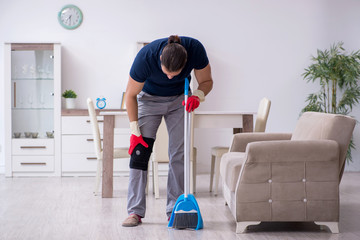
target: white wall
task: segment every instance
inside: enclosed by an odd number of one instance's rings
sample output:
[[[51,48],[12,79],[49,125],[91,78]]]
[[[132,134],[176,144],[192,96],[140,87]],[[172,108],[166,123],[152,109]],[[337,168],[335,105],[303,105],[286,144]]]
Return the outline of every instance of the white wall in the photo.
[[[148,41],[173,34],[185,35],[197,38],[205,45],[212,66],[214,82],[214,89],[201,106],[200,110],[233,110],[256,111],[260,99],[265,95],[272,100],[267,132],[289,132],[293,130],[301,109],[308,94],[317,90],[317,86],[307,83],[302,79],[301,75],[310,63],[310,54],[316,54],[316,49],[328,48],[332,43],[342,40],[349,51],[360,49],[360,29],[357,24],[360,19],[360,1],[352,0],[290,0],[254,0],[250,1],[238,0],[213,1],[197,0],[170,1],[160,0],[149,1],[143,0],[122,1],[118,0],[108,0],[101,3],[97,1],[78,0],[70,1],[83,11],[84,20],[80,28],[70,31],[61,27],[57,20],[57,13],[69,1],[23,0],[10,1],[0,0],[0,44],[7,42],[61,42],[63,47],[62,52],[62,90],[73,88],[78,94],[78,107],[86,108],[85,100],[88,96],[94,98],[101,96],[107,97],[108,108],[118,108],[121,100],[121,94],[125,89],[131,64],[135,54],[137,41]],[[198,171],[209,172],[210,147],[219,144],[227,144],[230,140],[231,130],[217,130],[211,133],[204,130],[196,130],[195,144],[198,149]],[[347,166],[347,170],[360,170],[360,140],[359,127],[356,127],[354,136],[358,150],[353,153],[354,163]],[[3,89],[3,47],[0,47],[0,85]],[[3,146],[3,106],[0,106],[0,145]],[[3,151],[0,151],[0,170],[4,163]],[[352,113],[360,120],[359,106]]]

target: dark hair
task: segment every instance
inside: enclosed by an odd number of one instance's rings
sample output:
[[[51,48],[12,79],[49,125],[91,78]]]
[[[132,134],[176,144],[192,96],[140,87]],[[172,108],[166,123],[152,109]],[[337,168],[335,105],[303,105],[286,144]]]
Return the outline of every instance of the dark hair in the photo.
[[[168,71],[172,72],[176,72],[184,68],[185,65],[187,60],[187,52],[185,48],[181,45],[181,40],[179,36],[175,35],[171,35],[168,39],[168,43],[164,48],[162,52],[161,63]]]

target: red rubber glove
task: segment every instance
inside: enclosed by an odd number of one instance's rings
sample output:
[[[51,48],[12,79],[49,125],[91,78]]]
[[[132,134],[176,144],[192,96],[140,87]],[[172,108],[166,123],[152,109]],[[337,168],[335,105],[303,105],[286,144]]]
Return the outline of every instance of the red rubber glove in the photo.
[[[145,148],[148,148],[148,144],[144,141],[142,136],[143,135],[137,136],[133,134],[130,137],[130,143],[129,152],[128,150],[129,155],[131,155],[134,149],[138,144],[142,144]]]
[[[189,97],[188,96],[186,107],[186,111],[191,112],[195,110],[195,109],[199,107],[200,103],[200,101],[199,97],[193,95]],[[182,103],[183,106],[185,106],[185,99]]]

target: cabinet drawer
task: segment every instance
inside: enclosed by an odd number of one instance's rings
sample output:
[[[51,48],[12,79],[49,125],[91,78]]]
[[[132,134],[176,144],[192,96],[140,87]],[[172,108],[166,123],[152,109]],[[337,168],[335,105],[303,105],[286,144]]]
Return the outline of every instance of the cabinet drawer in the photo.
[[[62,138],[62,153],[95,153],[95,148],[94,144],[93,137],[92,135],[63,135]]]
[[[94,139],[92,135],[63,135],[62,138],[62,153],[95,153],[95,148],[93,139]],[[128,147],[129,145],[129,136],[127,135],[115,135],[114,138],[114,147]],[[101,138],[102,140],[102,135]]]
[[[91,126],[90,117],[88,116],[63,116],[62,119],[62,134],[92,134],[92,130]],[[103,130],[103,116],[99,116],[98,118],[97,116],[100,132],[101,134]]]
[[[53,155],[54,153],[54,139],[12,139],[12,154],[15,155]]]
[[[65,172],[96,172],[97,168],[97,160],[95,154],[63,154],[62,157],[62,171]],[[124,158],[122,159],[114,159],[114,171],[120,171],[127,170],[129,169],[128,164],[129,166],[129,158]]]
[[[52,156],[13,156],[12,159],[12,168],[14,172],[50,172],[54,171],[54,157]]]
[[[65,172],[96,172],[97,166],[97,160],[95,154],[89,154],[91,153],[87,154],[62,154],[62,171]]]

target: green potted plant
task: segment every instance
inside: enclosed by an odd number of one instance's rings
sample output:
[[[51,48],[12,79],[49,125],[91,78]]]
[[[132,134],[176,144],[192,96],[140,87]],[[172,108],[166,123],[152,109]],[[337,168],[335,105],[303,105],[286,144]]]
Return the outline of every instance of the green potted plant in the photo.
[[[62,97],[66,98],[65,99],[65,105],[67,109],[74,109],[75,107],[75,99],[77,98],[77,94],[72,90],[67,90],[63,92]]]
[[[331,45],[330,50],[317,50],[317,56],[312,58],[312,64],[307,68],[303,74],[304,79],[310,82],[318,82],[320,86],[320,90],[318,92],[310,94],[306,100],[307,104],[302,110],[302,112],[311,111],[348,115],[354,106],[359,103],[360,97],[360,89],[359,85],[360,71],[360,51],[353,52],[348,54],[343,47],[343,42]],[[351,153],[351,149],[354,149],[354,144],[351,140],[347,154],[347,162],[352,161]]]

